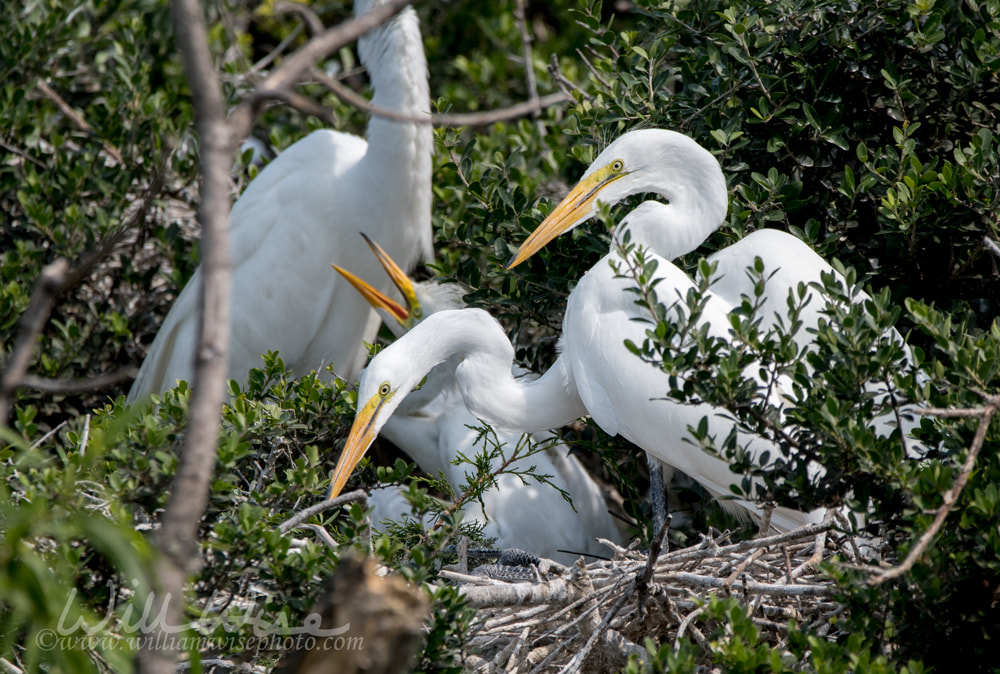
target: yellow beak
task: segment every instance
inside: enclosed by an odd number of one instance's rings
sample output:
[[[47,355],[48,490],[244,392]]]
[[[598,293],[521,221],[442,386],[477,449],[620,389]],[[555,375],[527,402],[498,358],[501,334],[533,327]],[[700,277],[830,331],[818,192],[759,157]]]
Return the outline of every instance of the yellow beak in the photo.
[[[383,404],[392,397],[391,393],[385,397],[377,394],[370,399],[357,413],[341,455],[334,472],[331,489],[328,498],[332,499],[337,497],[341,492],[348,479],[376,437],[376,433],[378,414]]]
[[[352,273],[335,264],[330,265],[338,272],[375,308],[383,308],[400,321],[400,323],[404,323],[408,319],[408,314],[407,310],[378,290]]]
[[[413,281],[407,275],[391,258],[382,248],[365,234],[361,233],[371,249],[396,287],[404,297],[408,306],[407,316],[412,317],[419,306]]]
[[[386,252],[366,235],[362,234],[369,246],[393,282],[403,295],[407,302],[408,308],[403,307],[369,284],[352,273],[335,264],[330,265],[336,270],[375,308],[380,308],[385,310],[398,320],[403,326],[410,327],[413,322],[413,314],[418,313],[419,303],[417,299],[413,282],[400,267],[396,264]]]
[[[596,207],[597,198],[603,188],[626,174],[622,172],[612,172],[610,166],[595,172],[581,180],[521,245],[507,265],[507,270],[512,269],[536,253],[550,241],[571,228],[590,215]]]

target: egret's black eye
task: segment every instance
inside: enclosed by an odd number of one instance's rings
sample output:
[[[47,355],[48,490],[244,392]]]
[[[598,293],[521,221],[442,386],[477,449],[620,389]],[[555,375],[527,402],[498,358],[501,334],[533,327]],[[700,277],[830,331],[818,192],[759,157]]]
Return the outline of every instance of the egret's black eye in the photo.
[[[620,159],[615,159],[611,165],[611,169],[615,172],[621,172],[624,168],[624,162]]]
[[[390,386],[387,381],[380,386],[379,391],[379,396],[387,396],[390,392]]]
[[[421,318],[422,314],[422,309],[418,306],[413,308],[412,313],[413,317],[418,319]]]

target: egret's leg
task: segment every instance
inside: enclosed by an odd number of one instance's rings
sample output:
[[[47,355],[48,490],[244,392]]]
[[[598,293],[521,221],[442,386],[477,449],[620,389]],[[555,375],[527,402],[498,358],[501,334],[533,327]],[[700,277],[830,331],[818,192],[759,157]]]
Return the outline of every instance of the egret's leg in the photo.
[[[647,454],[650,484],[649,491],[649,497],[652,511],[653,537],[662,529],[666,521],[667,515],[666,509],[665,486],[663,474],[663,466],[660,461]]]

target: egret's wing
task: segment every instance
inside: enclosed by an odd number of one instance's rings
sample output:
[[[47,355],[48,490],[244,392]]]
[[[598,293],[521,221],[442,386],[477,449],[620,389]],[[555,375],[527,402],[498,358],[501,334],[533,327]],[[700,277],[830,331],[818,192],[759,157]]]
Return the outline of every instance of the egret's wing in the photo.
[[[758,316],[761,320],[761,330],[765,332],[783,321],[786,330],[790,328],[787,318],[789,293],[793,293],[796,303],[799,297],[799,286],[804,285],[810,298],[800,314],[802,325],[793,338],[800,349],[810,349],[814,343],[816,329],[823,318],[826,302],[822,294],[809,284],[822,284],[822,274],[832,274],[846,290],[846,280],[808,245],[792,235],[781,231],[765,229],[757,231],[712,255],[708,260],[717,264],[712,291],[733,305],[738,305],[744,296],[754,301],[753,281],[747,269],[755,264],[755,259],[760,257],[764,268],[765,288]],[[875,420],[875,425],[882,433],[889,433],[897,425],[895,415],[887,414]],[[893,328],[889,334],[894,342],[903,346],[907,363],[912,363],[912,355],[901,335]],[[908,434],[919,424],[919,417],[903,413],[903,431]],[[881,400],[890,394],[883,384],[870,383],[867,389]],[[872,298],[861,290],[856,297],[856,302],[865,302]],[[915,456],[926,450],[911,443],[911,453]]]
[[[310,251],[345,249],[349,258],[361,259],[362,245],[353,242],[359,238],[352,227],[346,232],[336,226],[336,202],[345,196],[345,176],[364,154],[366,144],[362,139],[346,134],[324,130],[315,132],[289,147],[257,175],[234,205],[231,214],[231,252],[233,264],[232,325],[229,376],[242,380],[249,368],[259,366],[261,352],[272,349],[290,353],[302,350],[316,330],[333,298],[333,276],[324,255],[309,255]],[[193,371],[199,289],[202,275],[200,266],[171,307],[147,355],[126,400],[131,403],[142,397],[172,387],[178,379],[191,381]],[[342,324],[358,331],[357,324],[366,325],[369,316],[362,305],[361,311],[345,311]],[[337,340],[328,346],[335,353]]]
[[[765,229],[757,231],[710,256],[707,261],[716,263],[717,267],[711,290],[732,306],[738,306],[744,296],[754,301],[754,283],[748,269],[754,266],[756,257],[760,257],[764,266],[765,290],[758,316],[762,321],[762,331],[775,326],[781,317],[787,323],[789,293],[794,292],[797,300],[799,284],[820,283],[822,273],[833,273],[843,282],[839,274],[806,244],[792,235],[778,230]],[[796,343],[803,347],[811,343],[814,337],[806,328],[815,327],[822,315],[823,303],[815,290],[810,290],[812,298],[801,314],[803,328],[795,335]]]
[[[358,136],[326,129],[315,131],[288,147],[252,180],[234,204],[231,213],[231,250],[234,269],[249,260],[262,244],[286,228],[294,228],[302,225],[289,219],[287,209],[300,209],[305,205],[329,205],[324,198],[364,155],[367,147],[366,141]],[[336,223],[338,212],[328,211],[320,214],[329,227]]]

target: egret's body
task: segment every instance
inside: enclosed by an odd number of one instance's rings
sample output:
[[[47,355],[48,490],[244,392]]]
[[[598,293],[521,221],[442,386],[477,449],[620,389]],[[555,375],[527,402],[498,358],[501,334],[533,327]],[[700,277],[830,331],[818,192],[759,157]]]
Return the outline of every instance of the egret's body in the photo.
[[[481,505],[474,500],[463,507],[464,518],[484,522],[483,535],[496,539],[497,548],[515,547],[563,563],[572,563],[576,556],[557,552],[562,550],[606,556],[608,550],[596,542],[597,537],[616,541],[620,539],[600,489],[565,444],[556,442],[537,454],[514,461],[508,470],[525,471],[533,466],[535,475],[549,475],[551,483],[571,495],[572,507],[554,487],[507,473],[497,476],[497,486],[484,492]],[[442,476],[456,490],[465,484],[470,465],[453,463],[460,452],[471,458],[491,445],[476,442],[478,433],[471,428],[483,425],[467,408],[459,390],[456,375],[457,358],[447,358],[429,369],[422,387],[406,397],[385,423],[380,434],[411,456],[425,473]],[[426,317],[462,305],[460,288],[454,284],[412,283],[393,262],[379,255],[407,300],[410,308],[404,309],[384,297],[375,298],[355,276],[352,282],[376,305],[385,323],[398,337]],[[400,494],[391,490],[379,490],[373,497],[373,519],[395,519],[408,511]],[[503,453],[509,458],[523,438],[519,431],[497,430],[496,441],[504,445]],[[506,362],[506,377],[523,377],[528,373]],[[529,440],[533,443],[548,442],[554,436],[544,429]],[[502,460],[494,459],[493,468],[498,468]]]
[[[294,144],[263,169],[235,203],[231,212],[233,276],[232,317],[228,377],[242,381],[250,368],[259,366],[261,353],[275,349],[297,375],[333,363],[338,375],[354,378],[366,358],[361,341],[373,339],[378,320],[371,308],[345,281],[330,273],[329,263],[367,260],[367,250],[356,232],[364,230],[384,241],[388,251],[408,270],[422,257],[431,257],[430,200],[432,134],[430,126],[372,118],[368,128],[368,140],[330,130],[317,131]],[[374,89],[373,105],[411,115],[430,115],[426,64],[416,15],[409,7],[388,23],[368,34],[359,41],[361,60],[367,65]],[[202,276],[200,267],[177,299],[160,328],[128,396],[129,403],[172,387],[178,379],[191,381],[197,337],[198,289]],[[364,13],[374,2],[355,2],[355,14]]]
[[[689,426],[696,426],[702,417],[709,419],[709,434],[722,441],[733,424],[707,405],[685,406],[661,398],[670,390],[666,378],[625,350],[625,339],[642,344],[646,327],[629,319],[650,317],[648,313],[635,305],[635,295],[626,291],[635,281],[615,277],[611,264],[625,270],[627,266],[615,249],[584,276],[570,295],[563,325],[564,352],[583,405],[604,430],[624,436],[664,463],[682,470],[717,496],[729,493],[728,486],[735,481],[725,462],[682,442]],[[695,249],[723,222],[728,206],[726,183],[719,164],[711,154],[688,137],[669,131],[652,129],[630,132],[615,141],[599,155],[572,191],[522,245],[509,266],[518,265],[554,237],[581,224],[597,212],[599,203],[614,204],[629,195],[652,192],[663,196],[668,202],[646,201],[628,215],[617,228],[615,238],[622,241],[627,230],[631,241],[647,250],[646,259],[657,259],[658,295],[664,303],[678,302],[672,311],[683,311],[683,299],[694,282],[669,261]],[[754,298],[753,283],[747,269],[759,256],[764,263],[765,293],[758,315],[764,331],[786,321],[788,292],[820,280],[823,273],[837,273],[803,242],[781,232],[759,231],[710,257],[718,269],[701,321],[715,337],[728,338],[728,312],[745,297]],[[803,327],[794,337],[801,348],[811,348],[813,334],[821,319],[824,303],[814,290],[814,296],[800,316]],[[780,528],[815,520],[820,511],[806,513],[785,509],[771,521]],[[772,458],[781,455],[776,445],[762,439],[745,436],[740,439],[756,455],[768,450]],[[886,427],[895,420],[884,419]]]

